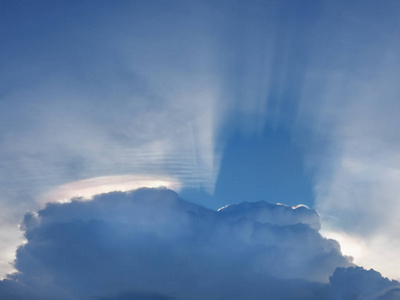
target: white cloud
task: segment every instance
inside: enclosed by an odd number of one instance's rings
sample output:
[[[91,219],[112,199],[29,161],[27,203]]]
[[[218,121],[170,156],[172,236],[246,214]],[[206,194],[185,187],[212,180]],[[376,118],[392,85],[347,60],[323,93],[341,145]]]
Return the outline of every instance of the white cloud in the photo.
[[[87,299],[91,297],[110,299],[125,299],[121,295],[154,295],[176,299],[263,299],[268,295],[282,295],[289,299],[325,299],[320,295],[327,295],[328,279],[337,266],[347,267],[352,265],[341,253],[337,242],[322,238],[315,227],[319,217],[315,212],[304,207],[295,209],[291,207],[264,203],[245,203],[215,211],[198,206],[180,199],[175,192],[165,189],[140,189],[129,193],[117,192],[95,196],[90,202],[50,203],[36,214],[29,213],[25,217],[23,225],[27,242],[18,249],[15,266],[18,271],[0,284],[0,295],[10,295],[10,299],[30,299],[34,294],[37,299]],[[18,295],[25,292],[31,296]]]

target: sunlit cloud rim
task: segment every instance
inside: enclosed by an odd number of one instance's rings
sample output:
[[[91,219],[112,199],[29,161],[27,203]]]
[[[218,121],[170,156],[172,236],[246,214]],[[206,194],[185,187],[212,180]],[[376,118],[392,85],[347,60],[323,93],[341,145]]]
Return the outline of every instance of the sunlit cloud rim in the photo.
[[[114,176],[108,176],[96,177],[78,181],[68,183],[57,187],[39,196],[38,201],[41,205],[50,202],[66,203],[71,201],[73,199],[83,201],[91,200],[95,195],[117,191],[125,192],[145,187],[151,188],[164,187],[175,191],[179,191],[181,187],[181,183],[171,178],[165,177],[144,176],[136,175],[118,175]]]

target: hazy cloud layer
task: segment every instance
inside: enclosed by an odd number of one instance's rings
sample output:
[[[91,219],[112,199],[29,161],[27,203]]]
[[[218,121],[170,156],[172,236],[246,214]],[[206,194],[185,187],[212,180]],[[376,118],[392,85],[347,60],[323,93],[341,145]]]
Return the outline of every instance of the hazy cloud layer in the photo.
[[[338,242],[322,238],[318,231],[319,225],[317,213],[304,207],[295,208],[261,202],[235,205],[215,211],[198,206],[180,199],[174,191],[162,189],[140,189],[130,193],[115,192],[96,196],[92,201],[50,204],[38,212],[26,214],[22,227],[28,242],[18,249],[15,266],[19,273],[11,275],[0,283],[0,297],[6,299],[114,299],[336,299],[348,294],[361,297],[373,296],[378,293],[396,293],[388,290],[397,284],[384,279],[376,272],[350,268],[352,264],[348,258],[342,256]]]
[[[300,105],[298,126],[311,130],[313,139],[303,136],[308,141],[305,145],[308,160],[313,167],[315,176],[316,208],[323,218],[323,228],[333,231],[344,232],[354,237],[354,244],[362,245],[362,253],[353,254],[356,262],[369,267],[379,268],[385,275],[398,278],[399,263],[397,251],[400,245],[398,240],[400,203],[398,196],[400,192],[400,162],[399,155],[400,141],[398,131],[400,120],[398,115],[400,91],[398,71],[400,67],[399,53],[400,49],[398,13],[400,9],[398,1],[386,1],[384,5],[374,1],[366,1],[359,5],[352,1],[327,1],[324,8],[324,18],[319,19],[316,25],[316,35],[330,37],[322,41],[326,51],[313,53],[308,63]],[[336,23],[334,31],[329,30],[331,23]]]

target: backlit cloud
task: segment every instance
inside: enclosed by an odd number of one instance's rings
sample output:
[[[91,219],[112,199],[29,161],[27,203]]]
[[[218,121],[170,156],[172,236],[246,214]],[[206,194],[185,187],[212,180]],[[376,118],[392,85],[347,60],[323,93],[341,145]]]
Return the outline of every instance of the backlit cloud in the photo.
[[[198,206],[180,199],[174,191],[161,189],[141,189],[131,192],[115,192],[96,196],[89,202],[51,203],[37,213],[26,214],[22,225],[27,242],[18,249],[15,264],[18,273],[12,274],[0,283],[0,297],[8,299],[120,299],[341,299],[338,295],[371,296],[399,285],[383,278],[376,272],[349,268],[352,264],[347,257],[342,256],[339,245],[336,241],[323,238],[318,232],[319,224],[317,213],[304,207],[295,208],[262,202],[237,204],[215,211]]]

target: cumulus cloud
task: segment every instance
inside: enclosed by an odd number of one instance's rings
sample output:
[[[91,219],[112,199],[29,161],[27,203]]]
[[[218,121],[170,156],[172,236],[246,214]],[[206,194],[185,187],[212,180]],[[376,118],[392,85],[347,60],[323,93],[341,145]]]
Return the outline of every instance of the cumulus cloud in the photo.
[[[352,266],[352,262],[341,254],[339,244],[333,240],[324,239],[318,232],[319,226],[318,213],[305,207],[296,208],[262,202],[233,205],[216,211],[201,207],[181,199],[175,192],[164,188],[154,189],[145,188],[130,192],[114,192],[95,196],[92,201],[74,201],[67,203],[51,203],[36,213],[26,213],[21,227],[24,231],[27,242],[18,249],[14,267],[19,270],[0,283],[0,298],[11,299],[108,299],[266,299],[328,299],[343,290],[347,280],[342,271]],[[354,289],[354,293],[364,292],[360,287],[366,283],[374,294],[392,286],[376,272],[372,274],[360,269],[344,273],[359,283]],[[331,287],[337,293],[332,294]],[[375,286],[370,282],[378,282]],[[352,289],[352,285],[346,287]]]

